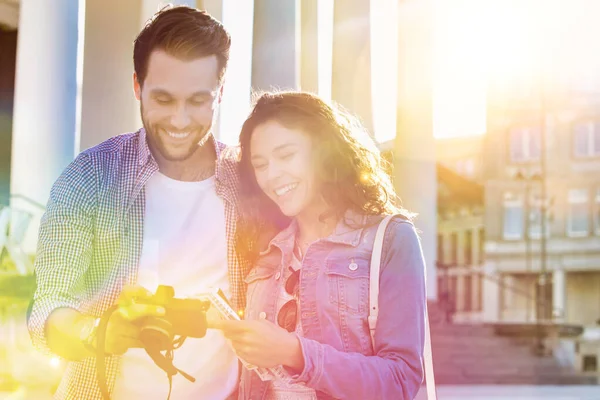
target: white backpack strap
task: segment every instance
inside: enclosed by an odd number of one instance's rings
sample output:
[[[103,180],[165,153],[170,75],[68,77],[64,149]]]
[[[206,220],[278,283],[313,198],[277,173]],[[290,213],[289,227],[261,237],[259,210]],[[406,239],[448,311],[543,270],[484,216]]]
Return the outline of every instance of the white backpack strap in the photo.
[[[425,328],[424,359],[425,375],[426,381],[427,399],[432,400],[436,400],[437,396],[435,382],[435,376],[434,374],[432,348],[428,313],[426,304],[425,311]]]
[[[381,260],[383,241],[386,229],[389,223],[394,216],[390,215],[384,218],[380,223],[375,236],[370,265],[370,279],[369,302],[369,312],[368,321],[372,342],[374,347],[374,338],[379,306],[378,307],[379,284]]]
[[[378,303],[380,272],[382,251],[385,232],[389,223],[395,215],[388,215],[379,224],[374,241],[370,266],[369,312],[368,321],[373,348],[375,350],[375,342],[374,338],[378,315],[379,308]],[[427,396],[427,400],[436,400],[437,398],[432,358],[431,340],[430,333],[428,312],[426,305],[425,310],[425,326],[424,361]]]

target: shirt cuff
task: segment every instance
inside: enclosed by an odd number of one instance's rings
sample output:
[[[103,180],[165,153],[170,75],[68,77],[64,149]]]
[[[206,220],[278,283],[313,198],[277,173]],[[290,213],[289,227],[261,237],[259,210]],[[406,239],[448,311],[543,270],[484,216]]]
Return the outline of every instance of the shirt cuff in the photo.
[[[57,356],[49,349],[45,332],[46,323],[49,316],[53,311],[59,308],[71,308],[79,311],[80,307],[80,303],[76,299],[63,297],[59,298],[53,296],[40,298],[34,301],[31,312],[27,322],[31,338],[34,346],[47,355],[52,356]]]

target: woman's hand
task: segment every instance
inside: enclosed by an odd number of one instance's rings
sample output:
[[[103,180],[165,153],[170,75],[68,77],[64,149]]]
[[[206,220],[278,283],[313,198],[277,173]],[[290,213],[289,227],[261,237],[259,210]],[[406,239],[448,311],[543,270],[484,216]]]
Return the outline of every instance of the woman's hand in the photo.
[[[220,321],[212,324],[213,328],[222,330],[225,336],[230,340],[237,355],[245,361],[258,367],[270,368],[280,365],[286,366],[298,373],[304,369],[304,360],[299,339],[295,334],[291,333],[267,320],[226,321]]]

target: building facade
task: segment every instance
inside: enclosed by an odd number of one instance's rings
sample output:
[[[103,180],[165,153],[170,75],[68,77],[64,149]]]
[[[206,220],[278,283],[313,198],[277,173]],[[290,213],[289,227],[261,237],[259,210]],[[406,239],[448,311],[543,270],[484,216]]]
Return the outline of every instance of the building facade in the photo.
[[[437,260],[438,298],[441,308],[447,312],[448,322],[461,323],[480,323],[483,318],[483,285],[485,277],[483,274],[485,237],[483,203],[483,187],[479,184],[472,181],[447,168],[440,163],[438,167],[438,215]]]
[[[599,96],[589,85],[584,89],[568,84],[541,85],[531,82],[518,91],[507,91],[505,86],[495,85],[489,93],[488,112],[488,129],[483,149],[484,161],[483,176],[485,183],[486,271],[513,291],[486,292],[485,319],[489,321],[524,322],[547,320],[587,326],[595,325],[600,318],[600,127]]]

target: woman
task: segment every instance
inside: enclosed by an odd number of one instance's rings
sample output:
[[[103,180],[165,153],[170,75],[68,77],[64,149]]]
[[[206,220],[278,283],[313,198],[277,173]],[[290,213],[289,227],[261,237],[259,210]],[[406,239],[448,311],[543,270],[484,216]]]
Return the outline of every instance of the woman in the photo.
[[[243,215],[237,230],[240,249],[254,264],[246,279],[248,285],[245,321],[226,321],[219,326],[230,340],[239,357],[253,365],[268,368],[282,366],[290,381],[262,381],[254,371],[244,369],[240,387],[240,399],[413,399],[423,380],[422,360],[424,343],[425,290],[423,257],[418,237],[407,213],[394,205],[396,198],[383,161],[369,136],[347,113],[332,107],[316,96],[306,93],[284,92],[262,94],[243,126],[240,138],[241,151],[240,172]],[[367,321],[369,302],[369,265],[377,224],[387,214],[399,214],[389,225],[385,234],[381,264],[379,300],[380,309],[373,347]]]

